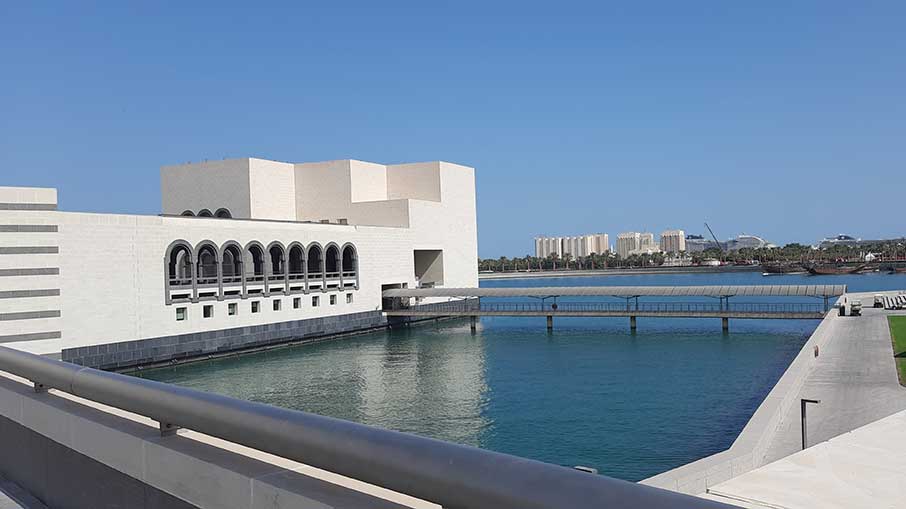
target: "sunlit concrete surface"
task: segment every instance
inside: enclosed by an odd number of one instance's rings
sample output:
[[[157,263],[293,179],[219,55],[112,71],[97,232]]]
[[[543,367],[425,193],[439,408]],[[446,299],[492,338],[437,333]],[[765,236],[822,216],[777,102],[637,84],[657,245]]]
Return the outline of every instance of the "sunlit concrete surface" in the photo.
[[[828,314],[772,389],[729,449],[647,479],[641,483],[691,494],[702,494],[712,487],[801,450],[800,411],[800,398],[819,399],[822,403],[808,407],[808,436],[810,445],[821,442],[906,409],[906,389],[900,386],[897,378],[887,316],[906,312],[871,308],[874,293],[856,293],[843,296],[839,302],[847,304],[847,316],[839,316],[834,311]],[[849,306],[855,298],[863,302],[863,316],[855,317],[849,315]]]
[[[906,314],[906,312],[871,308],[874,293],[847,294],[846,299],[848,305],[856,298],[863,302],[863,317],[846,316],[836,321],[836,326],[830,339],[820,350],[816,364],[799,391],[799,398],[822,400],[820,404],[808,406],[808,442],[813,445],[900,411],[906,409],[906,390],[898,382],[887,316],[894,314]],[[784,416],[764,459],[765,464],[801,450],[800,405],[793,405]]]
[[[751,508],[825,509],[844,508],[906,508],[906,410],[839,436],[710,488],[704,498]]]

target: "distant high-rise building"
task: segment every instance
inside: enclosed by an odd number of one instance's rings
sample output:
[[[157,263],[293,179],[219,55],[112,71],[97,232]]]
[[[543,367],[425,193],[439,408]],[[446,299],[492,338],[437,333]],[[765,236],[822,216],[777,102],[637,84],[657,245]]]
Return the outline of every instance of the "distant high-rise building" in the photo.
[[[598,233],[585,236],[590,239],[590,254],[604,254],[610,251],[609,235],[605,233]]]
[[[695,235],[691,234],[686,236],[685,240],[686,250],[689,253],[695,253],[702,252],[707,249],[715,248],[722,249],[726,248],[725,243],[718,244],[712,240],[708,239],[701,235]]]
[[[636,232],[625,232],[618,235],[617,244],[617,252],[622,259],[633,255],[652,254],[660,251],[659,247],[656,242],[653,233],[647,232],[642,233]]]
[[[535,238],[535,257],[546,258],[554,254],[561,258],[568,253],[572,259],[587,256],[593,254],[603,254],[609,250],[609,238],[607,234],[588,234],[588,235],[564,237],[539,237]]]
[[[686,243],[685,232],[682,230],[668,230],[662,232],[660,238],[660,246],[661,250],[667,253],[677,253],[686,251]]]
[[[640,238],[641,234],[637,232],[624,232],[619,234],[617,238],[616,249],[618,255],[622,258],[627,258],[630,254],[630,252],[639,249],[640,245]]]

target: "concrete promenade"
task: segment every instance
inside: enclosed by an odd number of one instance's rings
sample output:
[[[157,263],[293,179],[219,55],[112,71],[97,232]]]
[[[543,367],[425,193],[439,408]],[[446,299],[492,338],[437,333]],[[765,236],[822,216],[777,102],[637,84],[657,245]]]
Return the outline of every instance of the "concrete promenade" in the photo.
[[[807,408],[809,445],[816,444],[906,409],[906,389],[898,383],[887,316],[893,314],[906,315],[906,311],[891,311],[864,307],[862,316],[836,320],[834,334],[821,349],[816,365],[798,392],[797,398],[818,399],[822,403]],[[798,405],[786,412],[763,461],[769,463],[801,450],[801,428]],[[864,306],[871,306],[873,294],[847,294],[846,300],[861,299]]]
[[[906,409],[906,390],[898,383],[887,319],[888,315],[906,313],[870,308],[874,294],[846,294],[839,302],[861,299],[863,303],[863,317],[827,315],[784,374],[756,411],[730,449],[647,479],[643,483],[693,494],[701,494],[713,487],[781,458],[801,450],[800,415],[800,398],[820,399],[822,403],[808,407],[808,435],[810,444],[816,444]],[[819,355],[815,357],[815,346]]]
[[[892,415],[814,446],[710,488],[704,498],[753,509],[772,508],[804,509],[897,508],[906,506],[906,485],[902,483],[906,469],[906,410]]]

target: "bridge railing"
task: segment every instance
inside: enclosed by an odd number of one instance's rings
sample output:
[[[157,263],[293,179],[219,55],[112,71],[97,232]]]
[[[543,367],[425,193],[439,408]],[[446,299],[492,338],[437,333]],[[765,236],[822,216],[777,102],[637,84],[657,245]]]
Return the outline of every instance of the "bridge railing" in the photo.
[[[628,302],[561,302],[557,303],[525,302],[491,302],[483,301],[477,304],[473,301],[450,301],[452,302],[422,304],[408,307],[407,312],[446,312],[459,314],[478,311],[483,312],[516,313],[537,313],[544,312],[552,314],[584,312],[623,313],[635,311],[642,313],[699,313],[772,314],[824,313],[823,305],[818,303],[728,303],[676,302],[648,302],[642,303]]]
[[[152,418],[161,423],[162,431],[183,427],[441,505],[446,509],[485,508],[514,509],[595,508],[701,509],[733,507],[690,496],[527,459],[303,412],[281,408],[114,373],[87,368],[0,346],[0,370],[31,380],[40,392],[53,388],[79,397]]]

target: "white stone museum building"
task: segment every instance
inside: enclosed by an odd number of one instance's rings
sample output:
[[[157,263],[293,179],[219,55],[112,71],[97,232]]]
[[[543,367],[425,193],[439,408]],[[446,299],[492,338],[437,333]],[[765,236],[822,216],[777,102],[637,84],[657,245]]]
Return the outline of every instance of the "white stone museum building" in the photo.
[[[444,162],[385,165],[349,160],[309,163],[291,163],[245,158],[170,166],[161,168],[162,213],[157,216],[58,211],[56,188],[0,187],[0,344],[40,354],[59,354],[63,360],[110,370],[158,364],[386,327],[382,289],[426,286],[477,287],[477,236],[474,169]]]

